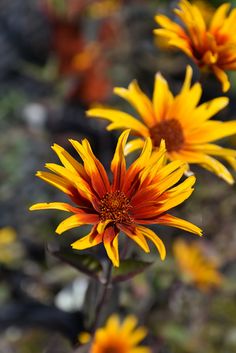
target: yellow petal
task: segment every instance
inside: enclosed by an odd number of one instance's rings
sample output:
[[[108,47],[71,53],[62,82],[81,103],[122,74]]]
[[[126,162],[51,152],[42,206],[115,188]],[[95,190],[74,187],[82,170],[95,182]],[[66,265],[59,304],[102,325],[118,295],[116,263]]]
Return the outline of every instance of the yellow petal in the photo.
[[[107,130],[122,129],[131,129],[140,135],[144,136],[145,137],[149,136],[149,131],[147,127],[142,123],[138,120],[129,114],[126,113],[118,110],[105,108],[95,108],[87,111],[86,113],[88,117],[95,117],[108,120],[112,122],[109,126],[108,124]]]
[[[129,342],[135,346],[139,344],[147,335],[147,331],[144,327],[140,327],[138,328],[133,332],[132,333],[129,338]]]
[[[88,234],[80,239],[72,243],[71,246],[73,249],[82,250],[89,248],[90,248],[99,244],[102,242],[103,235],[96,233],[95,229],[97,228],[95,227],[93,227],[89,234]]]
[[[86,178],[86,175],[83,166],[70,155],[65,149],[60,146],[56,144],[55,143],[52,147],[52,148],[57,154],[62,163],[65,167],[66,168],[73,172],[79,173],[83,178]]]
[[[59,224],[56,230],[56,233],[61,234],[66,231],[73,228],[78,227],[79,227],[82,225],[90,224],[94,224],[98,222],[100,220],[99,219],[98,215],[94,214],[89,214],[81,212],[71,216],[63,221]]]
[[[167,214],[160,216],[158,220],[157,218],[157,223],[182,229],[189,232],[200,235],[201,237],[202,233],[202,230],[198,227],[190,222],[187,221],[177,217],[175,217],[169,214]]]
[[[136,80],[133,80],[129,85],[128,89],[118,87],[114,88],[114,93],[118,95],[129,102],[137,111],[147,126],[151,126],[155,122],[155,118],[152,104],[149,98],[143,93],[138,84]]]
[[[224,157],[236,157],[236,150],[225,148],[222,147],[214,144],[201,144],[203,145],[199,145],[193,146],[194,150],[202,152],[207,154],[219,156]]]
[[[72,186],[70,182],[69,182],[65,179],[59,176],[55,175],[51,173],[38,171],[36,174],[39,178],[47,182],[55,187],[59,189],[63,192],[67,194],[72,196],[71,187]]]
[[[139,232],[138,236],[135,231],[136,229],[136,228],[132,230],[130,227],[123,225],[118,225],[119,229],[131,239],[135,242],[147,253],[151,252],[150,251],[149,247],[144,236],[141,234]]]
[[[110,222],[112,222],[112,220],[107,220],[105,221],[100,221],[97,226],[97,231],[100,235],[101,234],[105,231],[105,229]]]
[[[186,69],[185,79],[181,90],[180,93],[181,94],[183,94],[189,91],[191,86],[192,77],[193,73],[192,67],[189,64]]]
[[[107,321],[106,326],[107,331],[111,334],[112,333],[117,333],[120,329],[120,323],[119,316],[116,314],[112,314],[114,315],[111,315]]]
[[[188,198],[189,198],[193,191],[193,189],[188,189],[190,190],[183,191],[183,192],[178,194],[175,196],[170,198],[159,207],[158,212],[160,214],[167,211],[168,210],[175,207],[183,202]]]
[[[218,7],[218,8],[215,12],[213,16],[211,21],[210,26],[209,28],[211,33],[214,33],[214,31],[223,25],[226,17],[227,12],[228,12],[231,5],[229,3],[225,3]]]
[[[112,262],[115,267],[119,267],[119,261],[118,242],[118,235],[114,230],[112,227],[107,227],[104,232],[103,239],[104,245],[108,256]]]
[[[166,250],[164,244],[160,238],[151,230],[145,227],[141,226],[137,226],[136,228],[137,234],[140,233],[144,236],[151,240],[154,244],[158,250],[160,254],[161,260],[164,260],[166,255]]]
[[[182,27],[173,21],[168,18],[167,16],[163,15],[156,15],[155,18],[156,22],[162,27],[164,27],[164,28],[174,32],[180,35],[185,35],[185,32],[184,32]]]
[[[144,145],[145,141],[143,139],[137,138],[139,139],[135,139],[128,142],[125,147],[124,152],[125,156],[126,156],[131,153],[139,149],[142,149]]]
[[[38,210],[49,209],[55,209],[70,212],[76,213],[78,210],[78,208],[72,206],[66,203],[57,202],[53,202],[51,203],[39,203],[35,204],[30,207],[30,211]]]
[[[137,318],[133,315],[129,315],[124,321],[122,324],[122,330],[126,333],[132,334],[132,332],[135,328],[137,326],[138,322]]]
[[[229,90],[230,86],[230,82],[229,82],[227,74],[221,69],[217,66],[212,66],[213,73],[214,73],[217,78],[221,83],[222,84],[222,88],[223,92],[227,92]]]
[[[203,122],[207,120],[216,114],[228,105],[229,99],[228,97],[219,97],[212,100],[202,104],[197,107],[194,111],[192,117],[190,126],[192,127],[196,126],[197,127]]]
[[[160,73],[157,73],[155,77],[155,82],[153,96],[153,103],[155,114],[155,120],[154,124],[159,122],[163,119],[168,116],[168,112],[169,108],[173,101],[173,96],[171,93],[167,82]]]
[[[191,133],[188,134],[187,138],[189,143],[193,145],[198,145],[202,144],[221,139],[222,138],[233,135],[236,133],[236,120],[232,120],[234,121],[225,122],[215,121],[209,121],[204,124],[200,127]]]
[[[155,183],[155,186],[158,191],[160,194],[167,190],[179,181],[182,177],[187,169],[187,165],[184,163],[183,165],[173,172],[164,178],[154,178],[153,183]]]

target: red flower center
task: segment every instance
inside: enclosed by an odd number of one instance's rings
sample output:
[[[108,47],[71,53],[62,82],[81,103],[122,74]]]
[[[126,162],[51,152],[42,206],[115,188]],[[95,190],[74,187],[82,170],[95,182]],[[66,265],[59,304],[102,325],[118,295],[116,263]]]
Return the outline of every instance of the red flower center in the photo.
[[[112,192],[107,192],[101,200],[100,203],[100,217],[102,221],[111,220],[115,222],[113,223],[123,223],[130,224],[134,221],[133,220],[129,214],[129,209],[132,207],[129,200],[123,192],[119,190]]]
[[[154,147],[159,147],[160,145],[161,140],[164,139],[166,144],[166,148],[168,152],[175,151],[177,151],[181,149],[184,143],[184,139],[183,130],[181,125],[178,120],[174,119],[170,119],[168,120],[164,120],[156,125],[150,129],[150,135],[152,139]]]

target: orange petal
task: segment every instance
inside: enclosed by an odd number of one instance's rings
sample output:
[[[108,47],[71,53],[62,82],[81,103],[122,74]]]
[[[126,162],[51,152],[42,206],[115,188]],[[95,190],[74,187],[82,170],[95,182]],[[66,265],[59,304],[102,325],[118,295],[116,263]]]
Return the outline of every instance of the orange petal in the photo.
[[[80,239],[72,243],[71,245],[73,249],[82,250],[95,246],[101,243],[103,238],[103,236],[102,234],[98,234],[96,230],[96,226],[94,227],[93,227],[89,234],[88,234]]]
[[[149,247],[144,236],[141,234],[137,234],[136,231],[136,227],[131,227],[127,225],[123,225],[119,224],[118,227],[119,229],[131,239],[135,242],[147,253],[151,252],[150,251]]]
[[[119,233],[114,230],[114,227],[109,227],[107,228],[106,228],[103,234],[103,240],[106,251],[108,256],[112,262],[115,267],[119,267],[119,261],[118,242],[118,235]]]
[[[108,177],[106,172],[103,166],[100,161],[96,158],[92,151],[91,147],[87,139],[83,140],[81,145],[78,141],[73,140],[69,140],[80,155],[82,159],[84,162],[84,167],[86,171],[86,172],[89,176],[93,187],[97,194],[101,197],[108,191],[110,190],[110,185]]]
[[[56,230],[56,233],[61,234],[66,231],[73,228],[88,224],[95,224],[99,222],[99,216],[95,214],[87,214],[87,213],[80,210],[81,213],[80,214],[78,213],[74,215],[73,215],[61,222],[58,226]]]
[[[111,163],[111,170],[113,174],[113,182],[112,186],[113,190],[120,190],[123,184],[126,173],[126,161],[124,155],[124,151],[125,145],[129,135],[130,130],[126,130],[126,131],[122,133],[118,140],[118,141],[115,153],[113,159]]]

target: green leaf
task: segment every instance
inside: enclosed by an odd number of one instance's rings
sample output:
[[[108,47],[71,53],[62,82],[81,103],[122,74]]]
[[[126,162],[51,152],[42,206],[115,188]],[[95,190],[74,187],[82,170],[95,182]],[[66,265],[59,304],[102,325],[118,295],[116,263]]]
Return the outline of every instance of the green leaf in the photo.
[[[71,249],[65,248],[59,248],[57,245],[53,244],[49,244],[48,247],[49,252],[54,256],[65,262],[69,264],[83,273],[87,275],[96,279],[99,279],[103,269],[101,264],[93,255],[89,254],[82,254],[80,253],[82,252]]]
[[[140,260],[128,259],[120,262],[120,266],[117,268],[113,268],[112,275],[112,281],[113,283],[118,282],[125,281],[143,272],[151,265],[152,265],[152,262],[145,262]]]

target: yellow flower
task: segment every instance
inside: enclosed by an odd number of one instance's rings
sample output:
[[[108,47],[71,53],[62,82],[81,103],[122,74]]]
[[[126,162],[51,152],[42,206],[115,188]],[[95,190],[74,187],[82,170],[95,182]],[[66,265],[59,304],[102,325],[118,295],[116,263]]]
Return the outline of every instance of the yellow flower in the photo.
[[[13,228],[8,226],[0,229],[0,263],[2,263],[9,266],[10,265],[17,263],[22,257],[24,253],[24,250],[22,246],[17,240],[17,235],[14,229]]]
[[[236,121],[225,122],[217,121],[208,121],[212,116],[225,107],[228,103],[228,97],[220,97],[200,105],[198,104],[202,94],[202,89],[200,83],[195,83],[191,88],[192,69],[188,65],[186,73],[185,81],[179,94],[174,97],[170,91],[167,82],[159,72],[156,76],[152,103],[141,90],[136,81],[131,82],[128,89],[122,88],[115,88],[114,92],[121,97],[128,101],[136,110],[143,121],[142,122],[129,114],[115,109],[101,108],[95,108],[91,109],[86,113],[90,117],[99,117],[112,123],[106,128],[109,130],[131,128],[134,135],[142,137],[129,142],[126,148],[126,154],[142,147],[144,143],[144,138],[151,137],[154,147],[158,148],[160,143],[161,139],[165,140],[169,160],[182,160],[188,163],[195,163],[213,172],[226,181],[231,184],[234,182],[232,176],[224,165],[210,155],[217,156],[226,159],[236,169],[236,151],[231,149],[223,148],[211,142],[236,133]]]
[[[176,240],[173,247],[175,258],[180,270],[182,273],[183,279],[187,282],[194,284],[198,287],[203,290],[208,290],[214,287],[219,287],[222,282],[222,276],[218,270],[218,265],[215,259],[209,257],[203,250],[200,244],[196,242],[188,243],[182,240]]]
[[[56,230],[58,234],[79,226],[91,224],[92,228],[88,235],[71,244],[74,249],[82,250],[103,243],[108,256],[115,266],[119,266],[118,236],[120,231],[124,233],[135,242],[146,252],[150,252],[146,238],[152,241],[160,252],[161,259],[165,259],[165,246],[159,237],[151,230],[144,226],[150,224],[163,224],[183,229],[201,235],[201,230],[193,224],[165,213],[170,209],[181,203],[191,195],[195,181],[194,176],[190,177],[177,186],[173,187],[181,178],[186,170],[186,164],[180,161],[175,161],[165,165],[165,148],[163,142],[159,151],[153,152],[151,139],[147,138],[140,156],[127,169],[124,154],[125,145],[130,131],[126,130],[120,136],[111,165],[111,171],[113,175],[113,179],[111,183],[103,166],[93,153],[89,142],[85,139],[80,143],[74,140],[69,140],[83,161],[83,165],[77,161],[61,147],[57,145],[51,146],[57,154],[63,166],[47,162],[46,167],[54,173],[38,172],[37,176],[61,190],[73,201],[75,205],[59,202],[35,204],[29,210],[57,209],[69,212],[74,214],[60,223]]]
[[[197,65],[201,68],[206,68],[214,73],[214,74],[221,83],[224,93],[231,87],[225,70],[236,70],[236,9],[234,9],[228,14],[230,7],[229,3],[222,4],[215,12],[208,25],[203,15],[197,6],[191,4],[186,0],[179,1],[179,8],[175,9],[174,11],[181,21],[182,25],[176,23],[164,15],[157,15],[155,18],[157,22],[162,28],[154,30],[155,34],[162,36],[168,39],[170,45],[176,47],[181,50],[187,55],[192,58]]]
[[[136,328],[137,324],[137,319],[133,316],[129,316],[121,323],[117,315],[112,315],[108,320],[105,326],[97,330],[93,341],[89,353],[151,353],[151,350],[146,347],[138,345],[147,335],[146,329],[143,327]]]

